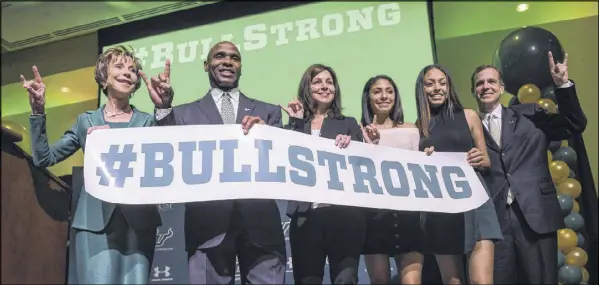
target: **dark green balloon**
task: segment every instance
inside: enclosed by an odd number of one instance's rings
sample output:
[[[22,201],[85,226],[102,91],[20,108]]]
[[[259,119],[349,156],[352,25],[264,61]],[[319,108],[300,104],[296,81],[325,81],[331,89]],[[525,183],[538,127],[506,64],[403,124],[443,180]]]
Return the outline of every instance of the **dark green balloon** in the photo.
[[[584,220],[582,216],[578,213],[574,212],[570,212],[564,219],[564,222],[567,228],[569,228],[575,231],[577,231],[581,230],[584,226]]]
[[[568,195],[564,194],[558,194],[558,199],[563,216],[567,216],[572,211],[574,203],[572,197]]]
[[[579,284],[582,280],[582,271],[580,267],[575,265],[565,265],[561,267],[560,266],[558,273],[558,278],[559,282],[565,285],[572,285]]]
[[[562,267],[565,263],[565,255],[561,252],[562,251],[558,249],[557,252],[557,258],[558,264],[558,268]]]
[[[570,147],[566,146],[561,146],[553,155],[553,159],[556,160],[564,161],[570,168],[574,168],[576,165],[577,159],[577,155],[575,151]]]

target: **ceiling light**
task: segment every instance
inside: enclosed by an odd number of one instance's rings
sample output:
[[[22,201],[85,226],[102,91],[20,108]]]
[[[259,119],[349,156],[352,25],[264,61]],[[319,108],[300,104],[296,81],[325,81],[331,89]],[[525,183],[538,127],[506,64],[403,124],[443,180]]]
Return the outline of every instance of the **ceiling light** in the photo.
[[[527,10],[528,10],[529,6],[528,4],[519,4],[516,9],[519,12],[523,12]]]

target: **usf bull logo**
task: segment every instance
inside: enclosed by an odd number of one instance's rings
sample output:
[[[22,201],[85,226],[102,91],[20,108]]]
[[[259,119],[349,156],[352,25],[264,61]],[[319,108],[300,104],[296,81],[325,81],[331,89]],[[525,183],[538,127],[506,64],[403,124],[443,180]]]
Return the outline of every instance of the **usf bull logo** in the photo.
[[[156,247],[163,247],[166,241],[167,240],[172,237],[174,233],[173,232],[172,228],[169,227],[166,233],[161,233],[159,229],[157,229],[156,240]]]

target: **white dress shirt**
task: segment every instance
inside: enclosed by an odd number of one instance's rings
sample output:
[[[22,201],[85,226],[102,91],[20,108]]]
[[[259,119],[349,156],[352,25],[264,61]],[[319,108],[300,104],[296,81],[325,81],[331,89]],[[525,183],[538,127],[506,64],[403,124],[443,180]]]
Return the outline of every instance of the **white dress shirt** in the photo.
[[[221,107],[223,96],[225,92],[220,89],[216,88],[211,88],[209,91],[215,103],[219,113],[222,115],[221,111]],[[230,94],[235,116],[237,116],[239,104],[240,91],[236,87],[228,92],[226,92]],[[165,109],[156,109],[156,120],[161,120],[172,112],[172,107]]]

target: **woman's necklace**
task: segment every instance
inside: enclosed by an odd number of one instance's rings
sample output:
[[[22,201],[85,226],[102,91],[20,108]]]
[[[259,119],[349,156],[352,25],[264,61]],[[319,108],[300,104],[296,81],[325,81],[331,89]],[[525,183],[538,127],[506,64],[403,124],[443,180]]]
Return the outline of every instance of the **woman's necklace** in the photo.
[[[118,112],[112,113],[107,111],[105,107],[104,111],[105,115],[110,118],[111,118],[128,113],[130,111],[131,107],[129,105],[127,108]]]

